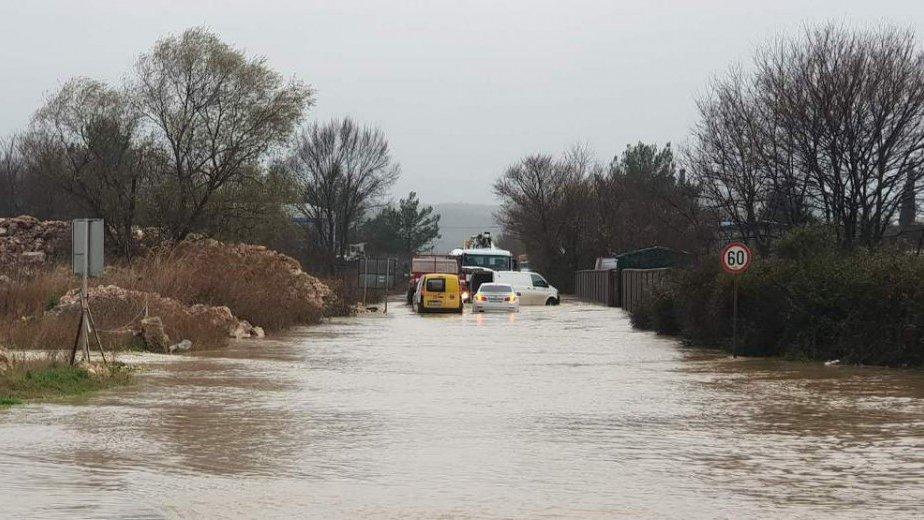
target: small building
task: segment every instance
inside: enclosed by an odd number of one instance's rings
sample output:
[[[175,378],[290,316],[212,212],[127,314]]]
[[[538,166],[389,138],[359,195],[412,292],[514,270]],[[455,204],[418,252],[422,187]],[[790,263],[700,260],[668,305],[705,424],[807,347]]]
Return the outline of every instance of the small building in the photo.
[[[626,252],[610,257],[601,257],[596,260],[595,270],[626,269],[651,269],[682,266],[689,262],[689,253],[660,246],[655,246]]]

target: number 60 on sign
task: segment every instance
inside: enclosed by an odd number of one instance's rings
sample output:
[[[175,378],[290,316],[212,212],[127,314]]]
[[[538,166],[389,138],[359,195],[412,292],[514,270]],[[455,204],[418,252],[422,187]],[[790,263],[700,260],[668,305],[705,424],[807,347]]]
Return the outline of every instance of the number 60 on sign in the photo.
[[[749,269],[753,256],[751,251],[744,243],[734,242],[726,245],[721,254],[721,260],[723,269],[730,274],[741,274]]]

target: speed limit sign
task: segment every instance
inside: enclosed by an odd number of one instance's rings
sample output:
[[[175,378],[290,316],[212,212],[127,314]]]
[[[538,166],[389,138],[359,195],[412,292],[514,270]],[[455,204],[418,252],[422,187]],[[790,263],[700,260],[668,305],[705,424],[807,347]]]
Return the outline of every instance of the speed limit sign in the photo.
[[[751,251],[744,243],[734,242],[729,244],[722,250],[721,257],[722,266],[725,271],[731,274],[741,274],[749,269],[753,256]]]

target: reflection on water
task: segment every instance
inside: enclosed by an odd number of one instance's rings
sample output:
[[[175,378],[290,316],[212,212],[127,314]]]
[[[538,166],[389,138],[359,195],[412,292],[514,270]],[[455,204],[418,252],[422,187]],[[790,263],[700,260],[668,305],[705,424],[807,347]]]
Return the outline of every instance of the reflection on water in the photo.
[[[566,518],[921,517],[924,489],[924,373],[919,371],[840,367],[727,357],[715,353],[683,348],[671,340],[632,330],[619,310],[568,303],[559,307],[523,308],[519,314],[417,316],[398,306],[390,316],[343,320],[267,342],[242,342],[226,350],[184,357],[143,356],[146,371],[135,386],[86,398],[0,410],[0,518],[101,518],[371,517],[392,518]]]

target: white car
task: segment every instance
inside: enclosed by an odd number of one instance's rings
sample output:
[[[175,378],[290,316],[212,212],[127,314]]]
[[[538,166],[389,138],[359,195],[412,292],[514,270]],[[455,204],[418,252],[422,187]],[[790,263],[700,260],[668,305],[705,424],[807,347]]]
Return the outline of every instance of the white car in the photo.
[[[519,298],[522,305],[556,305],[561,302],[558,290],[552,286],[540,275],[534,272],[510,271],[495,271],[493,278],[493,282],[507,284],[513,287]]]
[[[509,284],[487,283],[482,283],[477,292],[472,299],[473,312],[482,312],[495,310],[515,312],[519,312],[519,298],[514,290]]]

